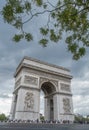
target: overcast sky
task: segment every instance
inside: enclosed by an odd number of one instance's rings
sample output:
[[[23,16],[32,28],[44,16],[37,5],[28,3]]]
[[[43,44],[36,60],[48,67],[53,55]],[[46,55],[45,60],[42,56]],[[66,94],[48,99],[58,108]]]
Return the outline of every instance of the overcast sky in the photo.
[[[22,41],[19,43],[14,43],[11,39],[13,35],[13,34],[17,32],[14,28],[7,24],[3,22],[1,15],[0,18],[0,113],[4,113],[9,114],[11,105],[12,95],[13,90],[14,86],[14,80],[13,76],[16,68],[24,56],[28,56],[57,65],[65,67],[69,69],[70,69],[71,73],[73,77],[72,84],[71,84],[73,96],[73,100],[74,112],[77,113],[84,115],[89,115],[89,49],[87,49],[87,54],[83,58],[78,61],[73,61],[72,58],[71,54],[67,51],[67,48],[63,39],[58,43],[57,44],[50,42],[47,48],[43,48],[42,46],[38,44],[38,41],[40,37],[39,32],[36,28],[46,20],[46,15],[45,17],[35,18],[34,19],[30,24],[27,24],[25,28],[29,31],[30,29],[34,35],[34,41],[30,42],[32,43],[27,43],[26,41]],[[1,1],[3,2],[0,2],[0,10],[1,10],[4,0]]]

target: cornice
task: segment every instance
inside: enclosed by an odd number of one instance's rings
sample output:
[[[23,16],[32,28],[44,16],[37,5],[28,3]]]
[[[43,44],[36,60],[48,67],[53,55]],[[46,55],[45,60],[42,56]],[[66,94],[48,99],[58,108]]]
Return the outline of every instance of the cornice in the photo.
[[[48,73],[60,76],[69,78],[70,79],[74,78],[70,75],[62,73],[56,72],[56,71],[43,68],[35,66],[29,65],[25,63],[21,63],[16,70],[16,73],[14,75],[15,78],[19,72],[20,72],[22,68],[27,68],[41,71],[42,72]]]
[[[25,59],[30,61],[34,61],[38,63],[50,66],[56,68],[70,72],[70,70],[64,67],[63,67],[49,63],[43,61],[30,57],[25,56],[22,61]]]

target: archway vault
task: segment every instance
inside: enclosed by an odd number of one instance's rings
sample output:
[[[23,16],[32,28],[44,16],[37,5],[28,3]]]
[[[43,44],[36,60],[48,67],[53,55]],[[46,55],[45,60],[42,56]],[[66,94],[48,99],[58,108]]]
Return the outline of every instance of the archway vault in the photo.
[[[44,92],[45,96],[47,96],[54,93],[55,91],[56,93],[56,89],[54,85],[50,82],[44,82],[41,86],[42,91]]]
[[[40,77],[40,83],[39,81],[40,85],[39,83],[39,89],[42,89],[44,91],[45,95],[48,94],[52,94],[54,92],[58,92],[59,91],[58,86],[58,81],[56,80],[51,79],[44,77]],[[47,91],[47,89],[48,89],[48,90]],[[46,91],[45,92],[45,90],[46,90]]]
[[[44,108],[44,113],[45,119],[54,120],[54,95],[56,91],[56,87],[49,81],[45,82],[41,85],[41,89],[44,93],[45,97],[44,101],[45,99],[44,104],[45,107]]]

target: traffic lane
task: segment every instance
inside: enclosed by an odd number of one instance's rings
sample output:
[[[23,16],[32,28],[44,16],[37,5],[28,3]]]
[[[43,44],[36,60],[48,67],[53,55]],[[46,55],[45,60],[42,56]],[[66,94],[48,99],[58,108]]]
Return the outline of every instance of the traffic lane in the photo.
[[[89,123],[88,125],[86,124],[64,124],[60,125],[62,124],[58,125],[57,124],[55,125],[51,125],[50,123],[50,126],[46,124],[41,125],[43,124],[39,125],[35,124],[31,126],[26,126],[26,124],[19,124],[19,126],[15,124],[11,124],[13,125],[2,125],[0,126],[0,130],[89,130]]]

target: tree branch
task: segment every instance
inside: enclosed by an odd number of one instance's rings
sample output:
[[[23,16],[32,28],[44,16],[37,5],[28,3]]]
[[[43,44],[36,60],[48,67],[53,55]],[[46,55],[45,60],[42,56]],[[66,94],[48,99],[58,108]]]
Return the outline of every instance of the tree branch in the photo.
[[[35,16],[46,13],[50,13],[54,11],[58,10],[64,7],[69,4],[74,4],[75,5],[77,3],[74,3],[70,2],[72,3],[67,3],[63,5],[59,6],[61,7],[56,7],[52,10],[48,10],[48,9],[41,12],[39,12],[32,14],[31,12],[31,17],[27,20],[22,23],[23,24],[27,23],[28,22]]]
[[[53,12],[49,10],[44,10],[46,11],[38,12],[34,14],[31,13],[31,17],[27,20],[24,22],[22,23],[24,24],[28,22],[35,16],[49,12]]]
[[[82,9],[76,13],[70,16],[74,16],[77,15],[82,12],[87,10],[88,8],[89,10],[89,7],[87,7]],[[85,11],[85,13],[86,13],[86,12]]]

